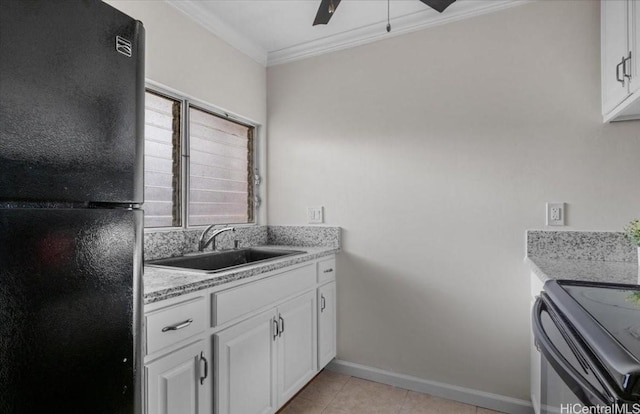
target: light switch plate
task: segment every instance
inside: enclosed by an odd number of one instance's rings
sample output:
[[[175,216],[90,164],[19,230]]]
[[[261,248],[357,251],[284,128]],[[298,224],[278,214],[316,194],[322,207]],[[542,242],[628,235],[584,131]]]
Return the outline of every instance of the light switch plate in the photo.
[[[308,223],[311,224],[319,224],[323,223],[324,219],[323,216],[323,207],[321,206],[316,206],[314,207],[307,207],[307,211]]]
[[[566,207],[565,203],[546,203],[546,226],[565,226]]]

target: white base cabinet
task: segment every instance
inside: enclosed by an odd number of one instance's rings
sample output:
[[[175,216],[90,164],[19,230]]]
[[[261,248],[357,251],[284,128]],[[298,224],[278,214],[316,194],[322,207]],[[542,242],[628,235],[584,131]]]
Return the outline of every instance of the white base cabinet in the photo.
[[[145,392],[146,414],[273,414],[309,382],[336,354],[336,292],[334,255],[262,274],[248,280],[239,280],[145,306]]]
[[[217,413],[240,414],[265,414],[274,412],[300,390],[317,373],[316,356],[315,292],[308,292],[273,309],[258,315],[214,335],[214,347],[216,356],[216,381],[215,404]]]
[[[215,388],[214,399],[215,413],[244,413],[265,414],[275,412],[278,406],[276,396],[276,334],[275,321],[276,315],[273,310],[269,310],[214,335],[215,363]]]
[[[318,365],[321,369],[328,364],[336,355],[336,282],[331,282],[318,288]]]
[[[278,307],[279,334],[276,341],[278,353],[278,405],[283,405],[310,381],[317,374],[317,336],[316,313],[316,294],[315,289]]]
[[[176,351],[150,364],[145,367],[147,388],[147,412],[157,414],[202,414],[208,412],[210,389],[212,384],[208,371],[209,347],[205,345],[205,341],[201,341]]]
[[[530,326],[529,330],[530,338],[530,385],[531,399],[534,411],[535,414],[541,414],[541,405],[542,397],[541,380],[542,376],[541,369],[541,355],[535,344],[535,339],[533,333],[533,328],[530,321]],[[537,296],[543,291],[543,282],[533,271],[530,274],[530,315]]]

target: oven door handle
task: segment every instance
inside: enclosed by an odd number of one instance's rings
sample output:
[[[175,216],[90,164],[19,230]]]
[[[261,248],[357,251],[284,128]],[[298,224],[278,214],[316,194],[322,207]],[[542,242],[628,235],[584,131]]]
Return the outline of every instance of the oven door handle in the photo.
[[[555,325],[559,324],[557,318],[552,312],[546,298],[544,292],[536,300],[533,307],[532,316],[532,327],[535,341],[544,357],[545,357],[559,376],[584,404],[589,405],[607,405],[611,403],[604,395],[597,390],[563,357],[561,353],[552,342],[544,330],[541,319],[541,314],[545,308]],[[564,337],[565,328],[558,325],[558,329]],[[570,342],[570,338],[565,338],[566,341]],[[580,360],[580,356],[575,357]]]

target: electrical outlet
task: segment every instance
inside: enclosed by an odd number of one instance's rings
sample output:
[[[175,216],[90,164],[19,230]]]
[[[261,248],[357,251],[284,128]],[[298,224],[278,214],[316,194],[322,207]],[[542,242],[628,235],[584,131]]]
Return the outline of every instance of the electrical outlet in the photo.
[[[315,207],[307,207],[307,211],[308,223],[311,224],[319,224],[323,223],[323,207],[321,206],[317,206]]]
[[[564,226],[565,222],[566,210],[565,203],[546,203],[546,226]]]

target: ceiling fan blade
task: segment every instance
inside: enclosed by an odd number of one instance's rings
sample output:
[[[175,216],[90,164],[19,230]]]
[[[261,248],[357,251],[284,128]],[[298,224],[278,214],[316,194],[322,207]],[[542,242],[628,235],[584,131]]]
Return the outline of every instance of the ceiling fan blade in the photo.
[[[317,14],[313,23],[314,26],[320,24],[327,24],[331,18],[333,14],[337,8],[341,0],[322,0],[318,10]]]
[[[419,0],[423,3],[429,6],[437,11],[441,13],[450,5],[457,0]]]

